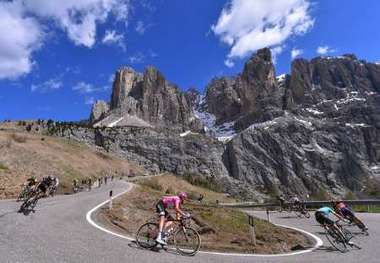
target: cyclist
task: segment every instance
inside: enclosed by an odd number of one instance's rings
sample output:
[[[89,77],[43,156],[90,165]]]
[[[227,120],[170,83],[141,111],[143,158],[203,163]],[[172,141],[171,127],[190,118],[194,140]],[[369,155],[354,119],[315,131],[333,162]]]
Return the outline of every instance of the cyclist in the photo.
[[[337,232],[338,231],[343,237],[344,235],[341,230],[332,219],[329,218],[329,215],[332,214],[336,217],[341,220],[344,220],[344,218],[337,213],[332,209],[331,208],[326,206],[319,209],[315,212],[315,215],[316,221],[322,225],[327,225],[334,228]],[[351,245],[351,243],[349,242],[347,243]]]
[[[37,179],[33,176],[29,178],[28,178],[26,182],[23,185],[23,189],[20,194],[18,198],[18,200],[23,200],[21,199],[27,198],[27,197],[30,193],[30,192],[38,183]]]
[[[59,179],[57,177],[53,177],[53,182],[50,188],[50,195],[52,195],[53,196],[57,190],[59,185]]]
[[[160,199],[156,205],[156,212],[160,215],[159,232],[157,239],[156,237],[156,242],[162,245],[166,245],[166,243],[164,239],[163,238],[163,230],[168,228],[171,224],[173,222],[165,222],[168,220],[166,220],[169,214],[168,215],[167,209],[170,208],[174,208],[176,212],[177,219],[180,219],[181,216],[187,217],[191,216],[190,215],[182,211],[181,207],[184,202],[187,198],[187,193],[183,192],[179,192],[177,196],[165,196]]]
[[[40,183],[37,187],[37,189],[44,195],[42,196],[46,196],[48,193],[47,191],[53,186],[54,182],[54,180],[52,176],[46,176],[48,177],[44,177]]]
[[[357,218],[352,210],[342,201],[334,201],[332,202],[334,210],[334,211],[343,217],[351,222],[351,223],[354,222],[363,232],[368,230],[368,229],[361,220]]]

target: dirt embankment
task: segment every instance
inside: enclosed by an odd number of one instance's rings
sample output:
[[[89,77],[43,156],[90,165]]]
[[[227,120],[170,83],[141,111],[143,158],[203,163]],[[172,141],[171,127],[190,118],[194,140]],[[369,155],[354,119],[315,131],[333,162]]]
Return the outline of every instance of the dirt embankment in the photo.
[[[29,176],[36,176],[38,180],[47,175],[57,176],[60,180],[60,186],[57,193],[62,193],[71,192],[73,178],[81,180],[91,178],[94,180],[98,177],[109,175],[117,176],[143,173],[142,169],[128,163],[127,161],[116,158],[102,151],[93,149],[83,144],[65,139],[45,136],[29,133],[3,129],[0,133],[0,199],[15,197],[20,191],[22,185]]]
[[[255,247],[252,245],[249,225],[247,215],[238,210],[222,208],[216,205],[216,200],[223,201],[235,201],[220,193],[213,192],[204,188],[197,187],[174,176],[163,176],[140,181],[133,190],[114,203],[114,210],[102,209],[98,215],[99,219],[122,232],[134,236],[139,226],[155,216],[155,204],[160,197],[165,194],[174,194],[174,188],[178,191],[187,191],[190,195],[191,200],[185,203],[184,207],[194,216],[196,220],[193,224],[201,233],[203,250],[225,251],[232,252],[255,253],[271,254],[291,251],[294,247],[298,246],[307,247],[311,245],[311,241],[303,235],[295,231],[278,227],[264,220],[255,219],[257,243]],[[201,202],[197,201],[201,193],[205,197]]]

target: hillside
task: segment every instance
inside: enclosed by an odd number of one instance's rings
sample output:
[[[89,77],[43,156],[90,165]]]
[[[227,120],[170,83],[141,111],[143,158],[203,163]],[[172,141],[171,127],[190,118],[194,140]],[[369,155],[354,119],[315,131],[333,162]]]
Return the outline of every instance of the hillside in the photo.
[[[110,175],[119,176],[133,173],[137,174],[143,171],[136,166],[131,165],[126,161],[114,157],[100,150],[96,150],[77,142],[62,138],[58,138],[27,133],[9,129],[9,125],[2,125],[0,132],[0,198],[9,198],[14,197],[19,193],[21,186],[27,178],[33,175],[40,179],[44,176],[51,175],[56,176],[60,179],[61,185],[58,192],[63,193],[71,192],[72,181],[74,178],[85,179],[90,177],[94,179],[101,176]]]
[[[272,254],[292,251],[294,247],[308,247],[312,244],[310,240],[298,232],[291,230],[278,227],[264,220],[255,219],[257,246],[252,246],[249,226],[247,223],[247,215],[238,210],[222,208],[216,205],[216,200],[224,202],[233,202],[237,201],[221,193],[215,192],[206,188],[193,185],[186,181],[171,175],[163,176],[139,180],[134,189],[126,194],[115,202],[111,211],[105,208],[98,213],[98,219],[112,227],[116,230],[133,236],[136,232],[139,226],[155,216],[155,204],[160,197],[166,194],[174,194],[180,191],[186,191],[189,195],[189,200],[185,202],[184,209],[190,212],[194,218],[192,225],[201,234],[202,242],[202,250],[208,250],[234,252]],[[201,193],[205,198],[199,203],[198,199]]]

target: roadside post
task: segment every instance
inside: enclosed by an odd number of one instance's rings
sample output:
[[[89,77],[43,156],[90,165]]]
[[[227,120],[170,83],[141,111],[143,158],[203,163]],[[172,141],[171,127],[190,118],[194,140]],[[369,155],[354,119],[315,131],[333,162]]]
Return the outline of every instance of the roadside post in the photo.
[[[252,216],[248,215],[248,222],[250,226],[251,234],[251,244],[254,246],[256,246],[256,238],[255,231],[254,220]]]
[[[268,208],[266,208],[267,220],[269,223],[270,221],[270,214]]]
[[[110,197],[109,206],[110,211],[111,210],[113,205],[112,202],[113,202],[112,199],[113,192],[112,189],[109,193],[109,199]]]

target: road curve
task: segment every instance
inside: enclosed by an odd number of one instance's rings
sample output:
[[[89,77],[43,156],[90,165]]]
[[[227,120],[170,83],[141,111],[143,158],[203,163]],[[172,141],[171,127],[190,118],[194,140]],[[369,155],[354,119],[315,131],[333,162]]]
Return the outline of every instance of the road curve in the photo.
[[[245,257],[204,254],[199,254],[194,257],[185,257],[170,253],[162,250],[158,252],[148,251],[136,248],[132,242],[99,230],[87,222],[86,217],[87,212],[108,198],[109,191],[113,189],[114,195],[126,190],[128,186],[127,182],[115,181],[107,185],[89,192],[85,192],[69,196],[59,196],[39,201],[36,213],[25,216],[16,212],[20,204],[10,200],[0,201],[0,262],[38,262],[42,263],[65,262],[147,262],[153,262],[157,263],[164,262],[216,262],[220,263],[227,262],[349,262],[377,262],[380,226],[380,214],[359,214],[370,227],[370,237],[361,237],[363,249],[359,251],[352,250],[348,253],[344,254],[331,250],[326,242],[322,248],[310,253],[293,256],[269,258],[265,257]],[[313,219],[297,219],[284,214],[276,213],[271,215],[273,221],[279,224],[297,227],[303,229],[320,236],[320,230]],[[251,212],[256,216],[265,217],[263,212]]]

